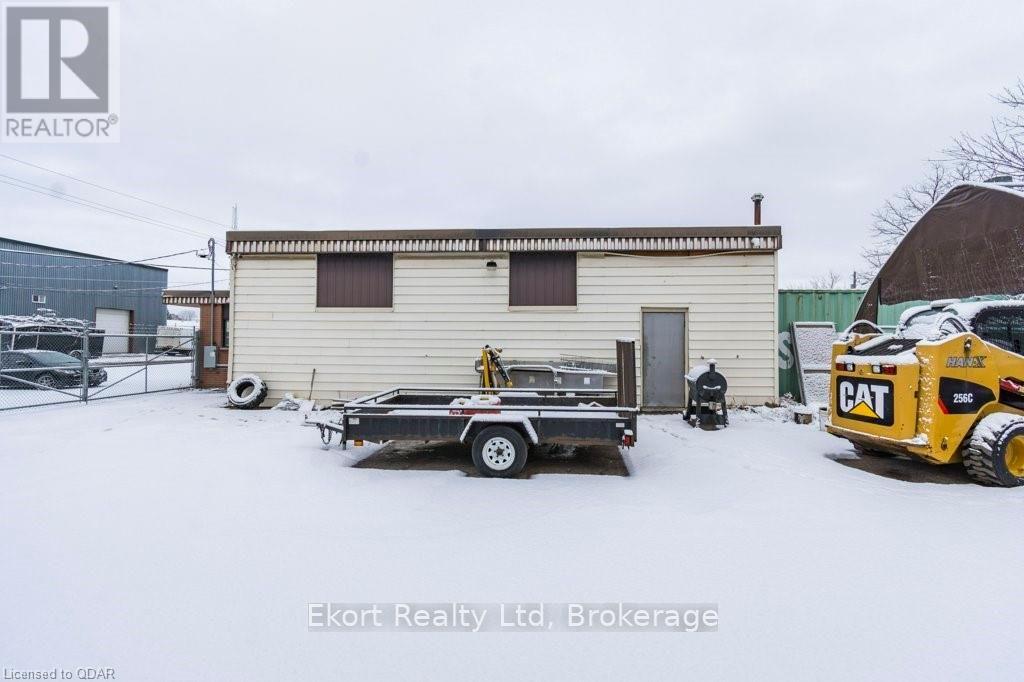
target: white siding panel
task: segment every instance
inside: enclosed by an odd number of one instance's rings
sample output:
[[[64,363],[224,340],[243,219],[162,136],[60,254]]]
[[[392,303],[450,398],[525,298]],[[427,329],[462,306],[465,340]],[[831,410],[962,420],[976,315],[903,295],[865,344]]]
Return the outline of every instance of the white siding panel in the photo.
[[[749,403],[773,400],[776,371],[776,258],[770,254],[728,254],[698,257],[579,254],[576,309],[508,309],[508,259],[506,254],[440,255],[395,255],[393,310],[316,308],[316,266],[314,257],[246,256],[236,258],[232,296],[232,373],[255,372],[267,379],[273,399],[287,392],[306,395],[313,367],[317,369],[314,397],[323,401],[351,397],[396,385],[469,386],[479,381],[472,367],[483,343],[505,347],[505,357],[527,360],[555,359],[564,354],[578,354],[614,361],[614,339],[625,336],[641,339],[641,310],[645,308],[682,308],[688,310],[688,367],[714,356],[730,381],[730,395],[735,402]],[[499,267],[489,271],[484,263],[494,259]],[[638,348],[638,370],[642,370],[642,348]]]

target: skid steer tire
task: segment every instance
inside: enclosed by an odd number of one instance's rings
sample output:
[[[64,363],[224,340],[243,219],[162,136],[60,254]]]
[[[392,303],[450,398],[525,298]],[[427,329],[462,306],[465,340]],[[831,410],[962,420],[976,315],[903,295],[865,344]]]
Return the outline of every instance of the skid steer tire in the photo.
[[[1014,487],[1024,485],[1024,422],[1024,418],[1013,415],[999,413],[983,418],[974,429],[968,443],[964,448],[963,459],[968,475],[978,483],[989,486]]]
[[[513,477],[521,473],[525,466],[528,454],[528,446],[522,435],[514,428],[507,426],[491,426],[480,431],[472,442],[472,457],[475,467],[481,475],[488,477]]]
[[[857,455],[861,457],[888,458],[893,458],[897,455],[884,451],[873,449],[857,444],[853,444],[853,447]]]

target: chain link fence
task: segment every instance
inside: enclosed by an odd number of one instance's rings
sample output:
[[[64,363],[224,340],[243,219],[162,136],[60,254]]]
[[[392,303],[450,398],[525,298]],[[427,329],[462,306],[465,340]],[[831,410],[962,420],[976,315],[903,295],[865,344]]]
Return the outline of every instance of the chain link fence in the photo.
[[[0,411],[73,402],[80,402],[192,388],[196,385],[198,336],[193,330],[159,334],[153,333],[108,334],[89,329],[53,331],[8,329],[0,331]]]

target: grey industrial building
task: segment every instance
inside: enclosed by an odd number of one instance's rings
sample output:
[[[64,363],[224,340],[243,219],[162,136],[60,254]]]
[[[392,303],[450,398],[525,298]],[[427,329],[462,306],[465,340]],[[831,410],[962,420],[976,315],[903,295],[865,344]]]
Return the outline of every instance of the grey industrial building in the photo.
[[[87,320],[110,333],[152,333],[167,320],[167,309],[162,300],[162,292],[167,286],[168,278],[167,269],[144,264],[130,263],[85,253],[0,237],[0,315],[35,315],[48,310],[59,317]]]

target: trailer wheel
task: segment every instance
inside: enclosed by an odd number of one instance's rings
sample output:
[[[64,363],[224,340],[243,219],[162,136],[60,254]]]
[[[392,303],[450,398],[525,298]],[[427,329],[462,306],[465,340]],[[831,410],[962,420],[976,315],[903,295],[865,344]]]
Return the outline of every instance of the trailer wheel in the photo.
[[[506,426],[491,426],[480,431],[473,440],[472,453],[474,465],[483,476],[492,477],[510,477],[518,475],[524,469],[527,459],[528,446],[524,438],[516,429]]]
[[[227,390],[227,397],[232,406],[242,409],[256,409],[267,397],[268,390],[265,383],[258,375],[243,375],[232,381]]]
[[[988,415],[977,424],[963,453],[963,459],[968,475],[977,482],[987,486],[1015,487],[1024,485],[1024,418],[1002,413]]]

